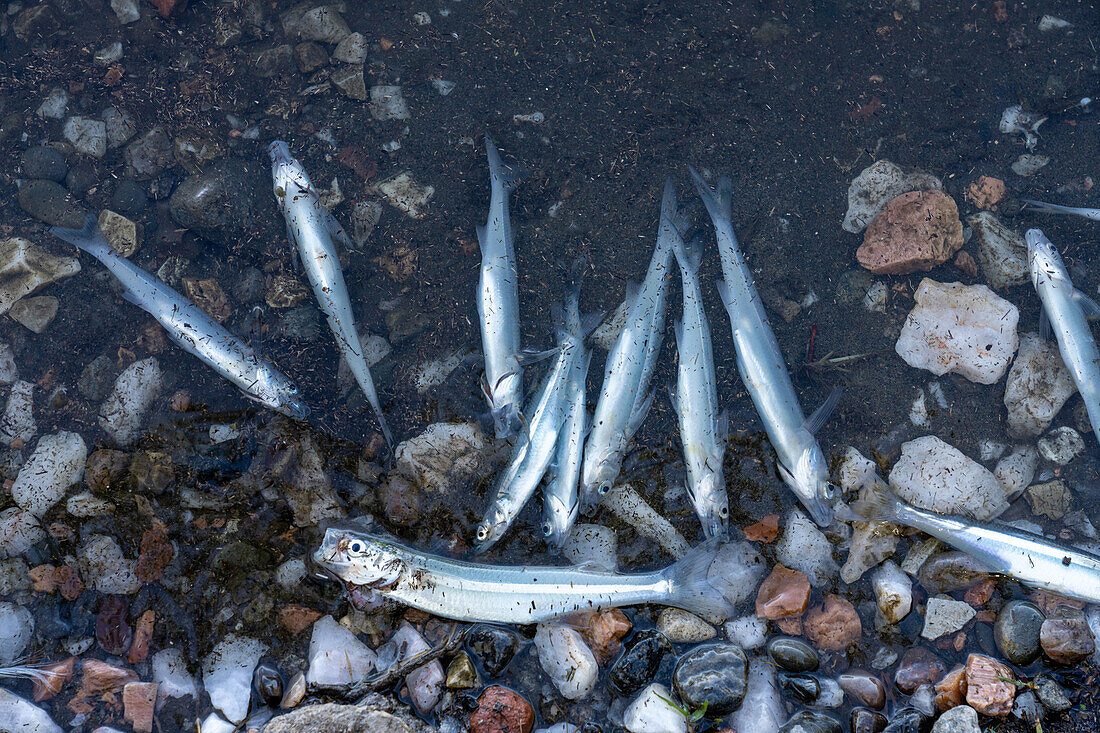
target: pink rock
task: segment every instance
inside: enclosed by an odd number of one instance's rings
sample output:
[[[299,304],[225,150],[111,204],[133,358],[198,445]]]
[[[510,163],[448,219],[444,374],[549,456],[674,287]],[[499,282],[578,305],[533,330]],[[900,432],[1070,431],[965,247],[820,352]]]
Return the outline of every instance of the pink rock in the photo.
[[[967,659],[965,671],[966,683],[966,702],[981,714],[993,717],[1005,717],[1012,711],[1016,690],[1014,673],[1008,666],[988,656],[972,653]]]
[[[125,685],[122,692],[122,696],[124,712],[124,720],[131,725],[136,733],[152,733],[153,721],[158,685],[154,683],[133,682]]]
[[[939,190],[906,192],[891,200],[875,218],[865,232],[864,242],[857,251],[857,259],[861,266],[877,274],[906,274],[918,271],[926,271],[950,259],[963,245],[963,230],[956,205],[952,198]]]
[[[815,607],[808,612],[804,620],[804,634],[811,643],[819,649],[827,651],[839,651],[858,641],[862,632],[861,620],[854,606],[848,601],[834,594],[826,595],[824,604]]]
[[[761,618],[773,620],[799,616],[807,609],[811,588],[806,574],[777,564],[760,587],[755,605],[756,615]]]
[[[499,686],[491,686],[484,691],[478,699],[478,709],[470,716],[469,727],[471,733],[531,733],[534,723],[534,710],[528,701],[510,689]]]

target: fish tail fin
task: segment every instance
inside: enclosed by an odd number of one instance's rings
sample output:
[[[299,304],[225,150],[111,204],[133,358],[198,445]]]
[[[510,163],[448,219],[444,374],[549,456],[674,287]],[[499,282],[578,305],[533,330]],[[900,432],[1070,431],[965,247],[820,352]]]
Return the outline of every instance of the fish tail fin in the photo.
[[[864,490],[861,498],[850,505],[838,504],[836,510],[839,517],[846,521],[897,521],[904,505],[882,481],[877,481],[873,484],[868,484]]]
[[[59,227],[51,227],[50,232],[55,236],[98,258],[110,251],[110,247],[98,227],[96,218],[88,213],[83,228],[79,229]]]
[[[500,184],[505,192],[510,192],[516,189],[522,180],[522,171],[514,167],[505,165],[502,160],[498,149],[487,134],[485,140],[487,155],[491,178],[494,185]]]
[[[716,221],[728,222],[732,221],[732,187],[728,178],[723,177],[719,180],[717,190],[711,188],[694,167],[688,167],[699,196],[703,201],[712,220]]]
[[[1029,209],[1036,212],[1041,213],[1087,216],[1084,209],[1059,205],[1051,203],[1025,199],[1020,199],[1020,203],[1024,204]]]
[[[666,602],[671,605],[691,612],[708,620],[723,620],[730,617],[734,610],[733,606],[709,580],[711,566],[718,558],[723,543],[716,537],[693,548],[681,559],[661,572],[670,585],[670,592]]]
[[[365,395],[375,414],[388,447],[392,451],[395,446],[393,436],[382,408],[370,369],[360,351],[349,349],[345,357],[354,377]]]

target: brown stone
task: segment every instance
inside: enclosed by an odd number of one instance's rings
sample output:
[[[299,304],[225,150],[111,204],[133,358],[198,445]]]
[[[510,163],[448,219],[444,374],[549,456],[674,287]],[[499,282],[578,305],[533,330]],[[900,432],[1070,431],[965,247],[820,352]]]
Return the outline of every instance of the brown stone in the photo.
[[[632,624],[625,614],[619,609],[612,609],[607,611],[593,613],[589,615],[584,626],[581,631],[598,662],[603,665],[617,655],[621,647],[621,641],[633,628]]]
[[[917,688],[924,684],[934,684],[943,679],[948,670],[943,660],[925,647],[915,646],[906,651],[901,660],[895,675],[895,684],[901,692],[908,695],[913,693]]]
[[[178,412],[185,412],[189,410],[192,401],[190,393],[186,390],[181,389],[174,392],[169,400],[169,404],[172,410]]]
[[[158,526],[144,532],[142,538],[135,571],[136,576],[145,583],[150,583],[159,581],[165,569],[174,557],[175,549],[168,537],[167,532]]]
[[[68,659],[42,667],[41,671],[46,675],[41,679],[35,679],[33,683],[33,698],[36,703],[55,697],[72,676],[76,657],[69,657]]]
[[[1031,599],[1043,612],[1048,617],[1056,615],[1060,606],[1064,606],[1072,609],[1083,610],[1085,605],[1083,601],[1081,601],[1041,590],[1038,590],[1031,594]]]
[[[133,640],[127,655],[127,661],[131,664],[137,664],[146,659],[150,649],[150,645],[155,627],[156,614],[152,609],[148,609],[140,616],[135,624]]]
[[[92,452],[88,457],[85,468],[84,481],[95,494],[103,494],[114,486],[124,475],[130,460],[129,455],[122,451],[107,449],[102,449]]]
[[[48,564],[43,564],[30,569],[28,575],[32,583],[32,587],[35,592],[42,593],[54,593],[57,589],[57,584],[55,576],[56,570],[55,566]]]
[[[1088,623],[1085,618],[1078,616],[1049,618],[1043,621],[1040,631],[1040,643],[1045,654],[1055,662],[1066,665],[1075,665],[1092,655],[1095,650],[1095,641]]]
[[[892,199],[867,228],[863,243],[857,251],[857,259],[861,266],[877,274],[906,274],[918,271],[927,271],[951,258],[963,245],[963,230],[955,201],[941,191],[911,191]]]
[[[935,703],[937,708],[941,713],[951,708],[964,704],[966,700],[967,687],[966,682],[966,668],[960,665],[954,669],[935,685]]]
[[[322,615],[319,611],[296,604],[290,604],[279,609],[279,619],[284,628],[292,635],[296,636],[306,629],[311,627]]]
[[[977,208],[987,210],[991,210],[1005,198],[1006,192],[1005,183],[1000,179],[982,175],[978,180],[971,183],[968,187],[965,198]]]
[[[124,720],[131,725],[135,733],[148,733],[152,732],[158,684],[154,683],[132,682],[123,687],[122,696],[124,715]]]
[[[744,536],[750,541],[769,543],[775,540],[778,534],[778,528],[779,514],[773,514],[765,517],[758,522],[744,529]]]
[[[67,565],[56,568],[55,579],[58,588],[63,598],[69,601],[74,601],[84,592],[84,585],[75,569]]]
[[[489,686],[478,699],[478,709],[471,714],[469,721],[470,733],[530,733],[534,723],[534,711],[526,699],[509,689],[499,686]]]
[[[802,615],[807,608],[811,590],[807,576],[802,572],[777,564],[760,587],[755,604],[756,615],[761,618],[772,620]]]
[[[774,622],[781,632],[789,636],[801,636],[803,633],[803,623],[801,615],[774,620]]]
[[[837,682],[845,692],[858,700],[862,704],[880,711],[884,707],[886,699],[886,692],[885,687],[879,678],[865,671],[859,670],[852,670],[839,676]]]
[[[978,277],[978,266],[973,256],[964,250],[960,250],[955,256],[953,263],[955,267],[965,274],[972,278]]]
[[[964,599],[967,604],[976,609],[983,607],[991,599],[996,587],[995,581],[991,578],[986,578],[967,589]]]
[[[233,310],[228,297],[218,282],[212,278],[199,279],[193,278],[183,278],[184,293],[199,307],[218,322],[224,324],[232,314]]]
[[[860,638],[862,631],[861,620],[855,608],[849,601],[834,594],[826,595],[824,604],[815,607],[808,612],[804,620],[804,633],[808,640],[819,649],[827,651],[837,651],[845,649]]]
[[[70,703],[70,708],[79,713],[81,707],[80,703],[88,698],[92,698],[104,693],[116,693],[129,683],[138,681],[137,675],[131,670],[94,659],[88,659],[83,662],[81,686],[76,696]],[[75,702],[78,707],[72,707]]]
[[[1005,717],[1012,711],[1016,690],[1015,675],[1008,666],[990,657],[979,654],[970,654],[967,660],[965,669],[966,685],[966,702],[979,713],[993,717]]]

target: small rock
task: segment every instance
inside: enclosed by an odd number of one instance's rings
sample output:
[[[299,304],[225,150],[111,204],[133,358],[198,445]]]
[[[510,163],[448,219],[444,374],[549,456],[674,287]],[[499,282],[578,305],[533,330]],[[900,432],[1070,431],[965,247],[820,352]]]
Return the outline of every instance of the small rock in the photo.
[[[118,19],[121,24],[126,25],[140,20],[140,14],[136,0],[111,0],[110,4]]]
[[[1004,395],[1004,402],[1008,411],[1008,424],[1009,434],[1018,438],[1032,437],[1040,434],[1049,426],[1064,404],[1077,390],[1071,374],[1065,366],[1056,343],[1046,342],[1033,332],[1021,335],[1019,352],[1009,372]]]
[[[1008,506],[1003,487],[992,473],[951,446],[934,436],[925,436],[902,445],[900,457],[891,471],[889,478],[891,487],[900,498],[918,507],[942,513],[964,514],[979,519],[989,519],[1000,515]]]
[[[39,519],[31,513],[16,507],[10,507],[0,512],[0,557],[17,557],[30,550],[33,546],[46,539],[46,534]]]
[[[675,692],[686,708],[693,710],[706,706],[707,713],[713,715],[723,715],[733,711],[741,705],[746,689],[748,659],[741,649],[731,644],[717,643],[696,647],[682,657],[677,664],[673,673],[673,684]]]
[[[857,259],[861,266],[877,274],[906,274],[918,271],[926,271],[949,260],[963,245],[962,227],[954,201],[940,190],[907,192],[891,199],[867,228],[863,243],[857,251]]]
[[[759,589],[755,604],[756,615],[762,619],[774,620],[801,616],[808,606],[811,589],[807,576],[803,573],[777,564],[769,575],[763,582]]]
[[[101,593],[120,595],[126,595],[137,592],[141,587],[142,583],[135,573],[136,561],[126,558],[115,540],[105,535],[92,535],[80,546],[78,554],[81,564],[81,575],[87,579],[88,584]]]
[[[864,708],[856,708],[851,711],[849,726],[852,733],[881,733],[886,727],[888,722],[886,717],[880,713]]]
[[[660,667],[662,659],[672,651],[671,645],[665,637],[655,630],[639,631],[633,638],[618,660],[613,664],[609,672],[608,679],[612,690],[621,697],[631,696],[652,680]]]
[[[127,445],[139,436],[144,419],[161,387],[163,379],[162,372],[156,359],[151,357],[132,364],[121,373],[116,381],[111,393],[100,407],[98,421],[101,428],[116,442],[121,445]]]
[[[634,627],[627,616],[620,610],[616,608],[588,614],[579,623],[584,624],[577,629],[582,632],[588,645],[596,658],[598,663],[602,665],[618,654],[621,648],[621,641]]]
[[[38,107],[36,111],[37,116],[44,119],[63,119],[66,113],[70,99],[67,91],[58,87],[54,87],[46,96]]]
[[[10,344],[4,342],[0,342],[0,385],[6,385],[11,384],[18,380],[19,376],[18,368],[14,360],[14,354]]]
[[[10,730],[28,733],[63,733],[63,729],[54,723],[49,714],[41,708],[4,688],[0,688],[0,720],[4,721],[4,726]],[[35,7],[48,9],[48,6],[43,5]]]
[[[975,709],[966,705],[962,705],[952,708],[941,715],[932,728],[932,733],[980,733],[981,729],[978,722],[978,716]]]
[[[1045,459],[1063,467],[1085,450],[1084,438],[1074,429],[1067,426],[1062,426],[1052,430],[1039,440],[1037,447],[1039,454]]]
[[[979,713],[993,717],[1004,717],[1011,712],[1016,691],[1014,674],[1011,669],[1002,663],[988,656],[977,654],[969,654],[966,664],[966,683],[967,687],[966,702]]]
[[[816,647],[826,651],[837,651],[845,649],[851,644],[858,642],[862,632],[861,620],[853,605],[845,599],[833,594],[825,595],[824,603],[809,610],[804,621],[806,638]]]
[[[107,150],[107,135],[105,123],[99,120],[75,116],[68,119],[63,127],[62,133],[78,152],[97,158],[103,157]]]
[[[124,719],[134,729],[135,733],[151,733],[153,728],[154,711],[157,695],[157,683],[132,682],[124,686],[122,692]]]
[[[993,384],[1003,376],[1018,346],[1016,328],[1019,316],[1018,309],[983,285],[966,286],[959,283],[943,284],[924,278],[914,295],[916,305],[908,316],[896,345],[896,351],[910,366],[927,370],[938,376],[948,373],[958,373],[970,380],[982,384]]]
[[[774,667],[763,659],[752,659],[749,665],[746,692],[741,707],[726,719],[727,724],[735,730],[750,732],[777,731],[782,723],[787,719],[787,710],[778,688]]]
[[[819,658],[813,648],[797,639],[784,637],[777,637],[768,643],[767,650],[769,655],[773,661],[785,670],[795,673],[813,672],[818,669],[820,662]]]
[[[848,190],[848,209],[842,226],[845,231],[857,233],[863,230],[879,213],[889,201],[904,193],[915,191],[938,190],[942,189],[942,184],[938,178],[929,174],[920,172],[906,173],[897,165],[887,160],[879,160],[861,172],[852,182]]]
[[[334,71],[330,77],[332,81],[348,98],[363,101],[367,99],[367,91],[364,78],[364,71],[362,63],[353,65],[346,65]]]
[[[682,643],[695,644],[712,639],[717,635],[716,629],[704,620],[686,611],[675,608],[664,608],[657,618],[657,629],[662,633],[673,643]]]
[[[22,606],[4,601],[0,601],[0,666],[6,667],[13,664],[22,657],[25,650],[33,635],[34,629],[34,621],[30,612]]]
[[[400,86],[384,85],[376,85],[370,89],[370,99],[369,108],[372,116],[377,120],[381,121],[410,119],[411,115]]]
[[[887,561],[879,567],[871,577],[872,585],[878,607],[887,623],[896,624],[906,617],[912,608],[913,595],[911,579],[892,561]]]
[[[1048,618],[1043,621],[1040,631],[1040,643],[1045,654],[1056,663],[1067,665],[1076,665],[1093,654],[1096,649],[1094,637],[1087,621],[1082,614],[1059,618]]]
[[[1063,19],[1045,13],[1041,18],[1037,27],[1040,32],[1048,32],[1065,30],[1073,27],[1073,24]]]
[[[1000,460],[994,470],[994,474],[1004,489],[1006,496],[1011,502],[1033,479],[1038,462],[1038,452],[1035,447],[1028,445],[1017,446],[1006,456]]]
[[[484,690],[477,700],[477,710],[470,716],[469,723],[470,733],[531,733],[534,723],[534,711],[529,702],[512,690],[499,686],[490,686]]]
[[[34,333],[39,334],[43,333],[56,316],[59,306],[59,300],[53,296],[38,296],[21,299],[12,305],[9,314],[13,319]]]
[[[1072,707],[1072,703],[1069,699],[1064,689],[1053,679],[1044,675],[1037,677],[1034,681],[1037,696],[1044,707],[1053,712],[1064,712]]]
[[[114,251],[124,257],[130,258],[140,247],[143,234],[143,227],[122,215],[109,210],[105,209],[100,213],[98,221],[99,227],[108,243]]]
[[[630,733],[686,733],[688,724],[684,714],[670,703],[672,696],[668,689],[661,684],[653,683],[644,689],[628,706],[623,714],[623,727]]]
[[[843,729],[839,722],[827,715],[813,711],[801,711],[792,716],[785,724],[778,729],[777,733],[843,733]]]
[[[1040,652],[1040,630],[1046,617],[1038,607],[1027,601],[1011,600],[1003,606],[993,627],[994,640],[999,651],[1011,663],[1025,667],[1037,658]]]
[[[1059,520],[1069,511],[1073,497],[1063,480],[1060,479],[1032,486],[1027,489],[1026,496],[1033,514]]]
[[[978,256],[985,279],[992,288],[1000,289],[1023,284],[1028,281],[1027,246],[1022,237],[989,212],[982,212],[968,218],[968,223],[972,228],[977,242]]]
[[[475,423],[434,423],[418,436],[402,442],[395,450],[396,471],[406,477],[416,485],[446,495],[467,487],[469,482],[482,470],[486,440],[481,430]]]
[[[265,293],[265,302],[271,307],[277,309],[287,309],[297,307],[309,294],[309,289],[301,280],[293,276],[284,274],[276,274],[273,278],[270,286]]]
[[[218,281],[212,278],[201,279],[191,278],[184,278],[182,282],[184,294],[217,322],[225,324],[233,313],[233,308],[227,296]]]
[[[475,687],[478,681],[476,671],[468,655],[464,652],[459,652],[452,660],[447,669],[446,676],[446,686],[450,689],[469,689]]]
[[[818,527],[800,509],[794,509],[786,517],[783,532],[776,546],[776,560],[785,566],[805,573],[811,585],[817,587],[825,585],[835,577],[839,569],[832,557],[832,545]]]
[[[328,63],[328,54],[322,46],[314,42],[304,42],[296,45],[293,50],[293,58],[300,71],[304,73],[310,73],[322,67]]]
[[[928,598],[921,636],[930,640],[934,640],[962,629],[977,613],[969,604],[946,597]]]
[[[169,165],[174,161],[173,146],[170,138],[162,127],[156,126],[128,144],[124,151],[124,157],[130,170],[136,178],[144,180],[155,178]]]
[[[133,118],[129,113],[116,107],[108,107],[99,115],[105,126],[108,148],[113,149],[120,147],[129,141],[137,133],[137,128]]]
[[[767,638],[767,625],[766,621],[755,616],[746,616],[729,622],[724,625],[725,633],[731,642],[744,649],[753,650],[765,645]]]
[[[924,647],[916,646],[907,650],[903,656],[895,673],[894,681],[899,690],[905,694],[910,695],[918,688],[925,684],[935,684],[945,677],[948,671],[946,664],[936,655]]]
[[[349,222],[351,226],[351,237],[358,247],[362,247],[366,244],[379,221],[383,210],[380,202],[372,200],[359,200],[351,203],[351,211],[349,215]]]
[[[466,640],[468,648],[481,663],[489,677],[494,678],[500,676],[514,657],[519,648],[519,641],[514,633],[503,628],[480,623],[467,633]]]
[[[978,180],[971,183],[967,188],[966,199],[979,209],[990,210],[996,207],[1004,198],[1006,194],[1006,187],[1003,181],[999,179],[983,175]]]
[[[884,707],[886,699],[886,689],[882,682],[877,676],[858,670],[854,670],[840,675],[837,681],[842,690],[856,699],[862,704],[880,711]]]
[[[75,201],[66,189],[58,183],[47,180],[33,180],[25,183],[18,191],[18,201],[21,208],[29,215],[52,226],[59,226],[71,228],[82,228],[86,213],[79,203]],[[0,241],[0,247],[12,242],[25,242],[26,240],[17,238]],[[5,255],[0,261],[5,264],[13,261]],[[0,269],[0,273],[10,268],[4,264]]]
[[[448,96],[456,87],[456,83],[451,81],[446,80],[439,78],[435,78],[431,80],[433,88],[442,96]]]
[[[414,180],[409,172],[401,172],[371,186],[370,191],[384,198],[392,205],[412,218],[420,218],[425,215],[427,206],[435,191],[433,186],[422,186]]]
[[[316,41],[331,44],[337,44],[351,33],[345,20],[332,6],[319,6],[304,13],[297,27],[299,37],[307,41]]]
[[[201,236],[214,242],[231,243],[248,234],[259,206],[256,182],[259,172],[251,163],[239,159],[227,158],[213,163],[202,172],[192,175],[180,183],[169,199],[169,210],[172,216],[181,226],[193,230]]]
[[[585,643],[580,633],[571,628],[547,624],[539,624],[534,641],[540,664],[555,685],[562,696],[569,700],[580,699],[591,693],[595,686],[599,670],[594,656]]]
[[[405,686],[415,709],[422,716],[428,715],[436,707],[443,692],[445,677],[440,660],[434,660],[418,667],[405,676]],[[419,632],[406,622],[402,624],[388,642],[397,648],[396,662],[402,662],[429,651],[431,647]]]
[[[33,415],[33,391],[35,386],[32,382],[18,381],[12,386],[3,416],[0,420],[0,441],[5,445],[10,445],[17,440],[26,445],[32,440],[37,431],[37,427]]]
[[[988,573],[983,565],[970,555],[954,550],[936,555],[923,564],[919,572],[920,585],[930,594],[954,592],[970,586],[988,577]]]
[[[366,59],[368,50],[368,42],[363,34],[356,32],[348,35],[339,42],[333,52],[333,58],[347,64],[358,65],[362,65]]]
[[[167,698],[174,698],[191,697],[197,700],[199,695],[197,683],[193,675],[188,672],[187,661],[182,649],[178,647],[170,647],[154,653],[151,659],[152,678],[158,684],[158,706],[162,705]]]
[[[1013,172],[1022,177],[1031,177],[1050,162],[1050,157],[1045,155],[1025,153],[1021,155],[1011,166]]]
[[[24,151],[21,158],[23,172],[26,177],[34,179],[46,179],[58,182],[63,181],[69,170],[64,156],[55,148],[48,146],[35,146]]]
[[[573,529],[563,545],[561,552],[563,558],[573,565],[588,565],[612,571],[617,570],[617,534],[613,529],[600,525],[579,523],[574,525]]]
[[[267,651],[267,645],[258,640],[231,634],[214,646],[203,662],[202,669],[203,683],[213,707],[229,721],[239,723],[246,717],[250,702],[253,672],[260,659]],[[311,668],[313,654],[311,642]],[[351,661],[345,663],[350,667]]]
[[[34,451],[21,468],[11,488],[12,499],[23,509],[38,517],[44,516],[46,512],[62,498],[69,488],[79,482],[83,474],[88,451],[80,434],[62,431],[54,434],[42,436]]]

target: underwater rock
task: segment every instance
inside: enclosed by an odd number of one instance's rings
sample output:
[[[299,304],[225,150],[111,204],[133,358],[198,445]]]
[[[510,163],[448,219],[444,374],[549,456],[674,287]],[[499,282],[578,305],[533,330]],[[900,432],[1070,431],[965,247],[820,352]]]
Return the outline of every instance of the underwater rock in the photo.
[[[57,314],[59,306],[59,300],[53,296],[36,296],[21,299],[13,304],[9,312],[9,316],[32,332],[40,335],[46,330]]]
[[[603,525],[577,523],[562,545],[561,554],[569,563],[576,565],[588,565],[613,571],[618,567],[618,544],[616,531]]]
[[[435,190],[433,186],[424,186],[416,182],[410,173],[405,171],[372,185],[367,192],[375,194],[385,199],[392,205],[410,217],[417,219],[424,216],[430,199],[434,196]],[[372,88],[372,97],[375,92]]]
[[[1044,341],[1036,333],[1025,333],[1020,338],[1019,351],[1006,379],[1004,400],[1007,410],[1009,435],[1016,438],[1023,438],[1037,436],[1047,429],[1067,400],[1077,392],[1076,386],[1061,357],[1056,343]]]
[[[241,159],[227,158],[212,163],[203,171],[189,177],[180,183],[169,199],[169,210],[174,220],[184,227],[211,241],[229,245],[249,234],[260,208],[258,190],[259,171],[256,164]]]
[[[671,703],[673,696],[664,685],[653,683],[647,687],[628,705],[623,715],[623,727],[630,733],[686,733],[688,725],[685,715]]]
[[[187,661],[181,648],[177,647],[169,647],[153,654],[151,660],[151,672],[153,680],[158,684],[157,703],[158,708],[169,698],[191,697],[197,700],[199,695],[199,689],[195,677],[188,672]]]
[[[1040,456],[1047,460],[1060,466],[1065,466],[1086,449],[1083,437],[1074,428],[1067,426],[1061,426],[1052,430],[1038,441],[1037,448]]]
[[[1032,445],[1019,445],[999,461],[994,469],[994,475],[1003,486],[1007,500],[1011,501],[1030,484],[1034,476],[1038,463],[1038,450]]]
[[[63,127],[62,134],[78,152],[96,158],[102,158],[107,152],[107,136],[106,127],[103,121],[77,116],[68,118]]]
[[[599,671],[596,659],[579,632],[569,627],[551,624],[539,624],[534,641],[541,667],[551,679],[561,695],[570,700],[580,699],[590,694],[595,687]]]
[[[994,717],[1004,717],[1011,712],[1016,692],[1015,676],[1011,669],[1002,663],[988,656],[977,654],[970,654],[966,663],[966,702],[979,713]]]
[[[162,386],[162,373],[158,362],[153,356],[130,365],[119,375],[110,394],[100,407],[98,422],[101,428],[117,443],[126,446],[138,437],[144,420]]]
[[[348,686],[365,678],[376,668],[376,654],[350,631],[336,622],[329,614],[314,623],[309,650],[309,667],[306,677],[309,685]],[[249,669],[249,684],[251,681],[251,669]]]
[[[370,90],[370,98],[369,107],[371,115],[377,120],[381,121],[410,119],[411,116],[400,86],[388,85],[375,85]]]
[[[913,596],[912,583],[908,575],[901,570],[893,561],[887,560],[871,576],[872,587],[878,607],[887,623],[896,624],[908,615],[912,608]]]
[[[851,602],[835,594],[827,594],[822,605],[811,608],[804,617],[804,632],[806,637],[816,648],[827,651],[838,651],[846,649],[850,644],[857,643],[862,633],[862,624],[859,616]]]
[[[911,366],[929,371],[938,376],[948,373],[957,373],[979,384],[993,384],[1003,376],[1018,346],[1016,329],[1019,316],[1017,307],[1001,298],[984,285],[965,286],[960,283],[941,283],[924,278],[914,294],[915,306],[908,315],[895,347],[897,353]]]
[[[0,385],[6,385],[14,383],[19,378],[19,371],[14,359],[14,354],[11,345],[5,342],[0,342]]]
[[[983,175],[969,185],[966,194],[966,199],[979,209],[989,210],[995,208],[1006,196],[1006,187],[1002,179]]]
[[[214,708],[232,722],[239,723],[247,716],[251,694],[251,685],[254,668],[268,649],[267,644],[255,639],[229,634],[215,646],[203,661],[202,670],[203,684]],[[313,654],[311,642],[311,668]]]
[[[863,230],[879,213],[889,201],[902,194],[913,191],[942,190],[942,184],[938,178],[930,174],[921,172],[906,173],[897,165],[887,160],[879,160],[861,172],[851,183],[847,193],[848,207],[842,227],[846,232],[857,233]]]
[[[419,435],[401,442],[395,450],[395,469],[418,487],[445,495],[465,490],[484,467],[487,458],[486,451],[488,443],[480,427],[475,423],[462,423],[454,424],[441,422],[430,425]]]
[[[311,527],[329,520],[340,519],[346,515],[346,511],[331,482],[318,446],[312,434],[304,430],[297,430],[284,421],[273,432],[280,439],[273,441],[267,447],[269,460],[264,462],[263,468],[258,467],[266,481],[272,479],[293,512],[295,526]]]
[[[63,181],[69,170],[64,155],[55,148],[47,145],[40,145],[29,148],[23,152],[21,159],[23,174],[29,179],[45,179],[57,182]]]
[[[21,507],[36,516],[42,517],[51,507],[62,499],[66,492],[82,478],[87,457],[87,449],[84,441],[79,434],[64,431],[44,436],[39,441],[34,451],[21,468],[11,488],[12,499]]]
[[[0,306],[0,316],[8,312],[13,304],[43,286],[79,272],[81,268],[79,261],[69,257],[59,257],[49,253],[25,239],[19,238],[10,238],[0,242]]]
[[[921,633],[922,637],[930,640],[934,640],[962,629],[976,615],[976,611],[969,604],[946,597],[928,598],[925,611],[924,624]]]
[[[990,471],[935,436],[925,436],[902,444],[900,457],[890,472],[889,481],[894,492],[902,499],[918,507],[942,513],[966,515],[978,519],[990,519],[999,516],[1008,506],[1004,488]]]
[[[23,381],[17,381],[12,385],[7,404],[0,422],[0,441],[5,445],[11,445],[16,439],[25,445],[33,438],[37,431],[37,427],[33,415],[33,392],[35,384]]]
[[[118,544],[113,538],[105,535],[92,535],[81,544],[77,553],[80,560],[81,574],[89,586],[104,594],[125,595],[137,592],[143,584],[136,574],[136,561],[126,558]]]
[[[166,167],[174,162],[173,145],[163,127],[155,126],[141,136],[130,142],[124,150],[124,159],[135,178],[142,180],[154,178],[164,171]]]
[[[729,643],[716,643],[696,647],[680,658],[673,673],[673,686],[679,698],[687,709],[694,710],[705,706],[709,715],[720,715],[730,713],[741,705],[746,689],[748,659],[741,649]]]
[[[713,626],[697,616],[684,610],[676,608],[664,608],[657,617],[656,627],[668,640],[674,643],[680,643],[695,644],[712,639],[717,635],[717,631]]]
[[[774,666],[763,659],[752,659],[749,663],[746,691],[740,708],[729,716],[727,720],[728,724],[736,730],[752,733],[776,733],[787,718],[787,711],[779,690]]]
[[[864,241],[855,254],[861,266],[876,274],[891,274],[896,275],[928,270],[949,260],[964,244],[962,226],[954,200],[940,190],[907,192],[891,199],[866,229]]]
[[[755,603],[756,616],[764,619],[775,620],[801,616],[808,606],[811,589],[807,576],[801,572],[787,568],[778,563],[760,586]]]
[[[1029,601],[1011,600],[1002,607],[994,624],[993,631],[994,640],[998,650],[1010,662],[1017,665],[1028,665],[1038,657],[1040,652],[1040,633],[1045,617],[1040,609]]]
[[[98,225],[106,240],[113,250],[123,257],[131,257],[140,247],[143,235],[143,227],[122,215],[104,208],[100,213],[98,220]]]
[[[621,697],[627,697],[638,691],[654,678],[664,657],[672,652],[672,647],[669,641],[656,630],[648,629],[638,632],[630,641],[619,658],[612,666],[609,672],[608,681],[612,690]]]
[[[436,659],[417,668],[405,676],[404,681],[413,705],[419,714],[423,716],[429,715],[438,703],[441,696],[446,678],[441,662]],[[406,622],[401,625],[388,642],[396,646],[397,652],[395,663],[404,661],[424,652],[430,651],[431,647],[420,633]]]
[[[33,618],[29,610],[20,605],[0,600],[0,667],[11,665],[21,658],[33,635],[34,625]]]
[[[753,650],[764,646],[767,640],[767,624],[765,620],[759,618],[754,615],[749,615],[727,622],[724,626],[724,630],[730,641],[743,649]]]
[[[535,715],[532,707],[528,701],[517,693],[509,689],[494,685],[485,689],[477,700],[477,710],[469,717],[469,733],[530,733],[533,727]]]
[[[993,289],[1003,289],[1010,286],[1021,285],[1028,281],[1027,245],[1023,238],[994,215],[988,212],[981,212],[968,218],[967,222],[973,230],[977,245],[978,258],[985,280]]]
[[[40,520],[33,514],[18,507],[11,507],[0,512],[0,558],[11,557],[16,557],[26,552],[32,547],[46,539],[46,533]]]
[[[55,724],[47,712],[41,708],[0,686],[0,727],[7,730],[18,731],[22,733],[63,733],[63,729]]]
[[[787,567],[804,572],[812,586],[820,587],[830,582],[837,575],[838,567],[832,556],[832,545],[818,527],[800,509],[793,509],[786,517],[784,527],[776,546],[776,560]]]

